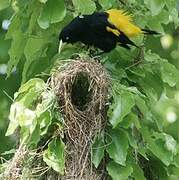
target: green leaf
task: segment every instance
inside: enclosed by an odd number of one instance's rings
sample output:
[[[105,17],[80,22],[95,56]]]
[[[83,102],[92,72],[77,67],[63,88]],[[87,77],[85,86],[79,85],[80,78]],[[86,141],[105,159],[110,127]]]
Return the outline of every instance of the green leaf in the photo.
[[[177,1],[175,0],[169,0],[171,1],[165,0],[166,5],[169,11],[170,11],[174,9],[176,9],[177,3]]]
[[[54,0],[48,0],[43,7],[43,8],[40,15],[38,19],[38,23],[41,28],[43,29],[47,29],[50,25],[51,24],[55,23],[60,22],[65,18],[66,14],[66,9],[64,0],[56,0],[54,4]]]
[[[26,75],[29,68],[31,64],[34,60],[38,60],[38,58],[42,56],[46,50],[45,48],[44,50],[44,46],[45,46],[47,42],[46,38],[41,38],[37,36],[33,37],[32,37],[28,39],[26,45],[24,49],[24,54],[26,58],[26,61],[24,65],[22,76],[22,82],[25,82],[26,80]]]
[[[156,139],[160,139],[164,141],[165,145],[164,145],[167,150],[172,152],[172,153],[176,155],[177,150],[176,147],[176,141],[175,140],[171,135],[164,133],[153,132],[153,137],[154,135]]]
[[[21,126],[25,126],[29,128],[29,127],[32,128],[32,132],[31,130],[32,133],[36,125],[36,121],[35,120],[36,120],[36,116],[35,111],[33,111],[27,108],[23,107],[21,108],[24,108],[19,110],[21,110],[18,114],[17,112],[18,117],[18,121],[20,126],[23,127]],[[35,121],[35,125],[34,122],[34,120]]]
[[[10,4],[9,0],[0,0],[0,11],[8,7]]]
[[[133,170],[133,169],[130,165],[124,166],[122,166],[112,161],[110,161],[107,166],[107,170],[109,174],[112,178],[114,180],[127,180],[130,175],[132,174]]]
[[[6,132],[6,136],[12,135],[19,125],[18,118],[17,120],[16,113],[19,112],[19,109],[17,109],[17,104],[15,103],[13,103],[10,108],[9,120],[10,120],[8,128]]]
[[[74,6],[77,13],[86,14],[90,14],[94,12],[96,8],[96,7],[95,3],[91,0],[72,0]]]
[[[104,10],[106,10],[112,7],[113,5],[116,1],[117,0],[98,0],[99,4],[101,5]]]
[[[20,87],[18,91],[18,93],[17,91],[14,95],[14,99],[17,101],[18,101],[25,96],[23,95],[26,94],[27,94],[29,90],[34,88],[34,89],[38,94],[42,92],[44,89],[45,91],[45,83],[42,79],[38,78],[35,78],[31,79]]]
[[[152,134],[148,129],[149,128],[144,127],[140,130],[141,132],[143,137],[146,142],[148,147],[151,152],[163,162],[166,166],[170,165],[170,164],[173,160],[173,155],[174,155],[171,150],[170,152],[166,147],[165,143],[166,143],[163,139],[163,134],[161,137],[159,133],[157,133],[158,135],[158,137],[154,137],[156,136],[156,133]]]
[[[16,128],[20,125],[22,127],[27,127],[31,132],[32,133],[36,125],[36,121],[34,125],[34,123],[36,116],[35,112],[25,107],[22,103],[16,102],[11,105],[11,106],[9,118],[10,119],[10,123],[8,129],[6,133],[7,136],[13,134]]]
[[[47,131],[49,126],[50,126],[52,119],[52,117],[51,112],[46,110],[45,112],[41,113],[39,117],[38,118],[38,122],[40,122],[40,127],[41,133],[39,134],[44,135],[48,132]]]
[[[117,163],[121,165],[125,165],[126,164],[126,160],[127,152],[129,146],[128,141],[128,137],[125,131],[124,131],[120,129],[111,129],[109,132],[109,137],[107,137],[107,144],[110,144],[107,147],[107,151],[110,157],[111,158]]]
[[[36,78],[29,80],[27,83],[23,84],[17,93],[15,93],[15,100],[23,104],[25,107],[30,108],[34,107],[35,104],[37,100],[41,95],[41,94],[45,89],[46,86],[45,85],[44,81],[40,79]]]
[[[62,140],[60,138],[60,140],[57,138],[55,138],[49,143],[48,148],[48,149],[44,151],[43,158],[44,162],[46,162],[48,166],[53,168],[54,170],[58,172],[62,175],[64,174],[65,164],[65,154],[64,156],[65,150],[65,146]]]
[[[149,111],[145,101],[144,100],[144,99],[138,96],[135,96],[135,102],[137,106],[143,115],[147,114],[148,112]]]
[[[144,0],[144,2],[149,9],[150,11],[151,9],[151,13],[153,17],[154,16],[160,13],[162,10],[165,4],[165,1],[163,0]]]
[[[134,164],[133,162],[132,166],[133,170],[133,173],[130,175],[136,179],[134,180],[147,180],[144,176],[144,172],[143,171],[138,164]]]
[[[162,24],[168,24],[170,19],[169,20],[169,15],[168,10],[167,12],[164,8],[158,15],[154,16],[147,16],[146,14],[146,18],[145,16],[147,22],[147,26],[150,26],[148,27],[159,32],[165,33],[164,32],[164,30]]]
[[[166,61],[167,62],[164,62],[160,64],[160,68],[162,76],[163,81],[166,83],[168,83],[169,86],[174,87],[179,80],[179,72],[174,65],[171,64]]]
[[[131,112],[131,108],[135,105],[135,103],[132,93],[127,92],[123,92],[122,94],[121,92],[121,95],[115,97],[115,103],[114,103],[109,111],[110,122],[113,126],[114,127],[115,127],[122,121],[125,116]]]
[[[23,54],[25,43],[26,45],[26,37],[22,32],[17,29],[18,30],[12,33],[14,33],[13,35],[13,39],[11,43],[11,47],[8,52],[10,57],[10,61],[9,59],[8,63],[7,76],[9,77],[11,72],[14,67],[16,67],[20,60]]]
[[[93,142],[92,149],[92,161],[95,167],[97,168],[99,165],[104,156],[104,152],[105,146],[103,136],[97,136],[94,143]]]
[[[138,130],[139,128],[140,130],[141,126],[137,116],[133,113],[131,113],[127,115],[124,119],[124,121],[122,121],[119,125],[119,126],[127,129],[128,128],[129,128],[134,124]]]
[[[36,126],[31,134],[29,142],[30,146],[34,146],[33,147],[37,145],[37,144],[40,140],[40,126],[37,122]]]

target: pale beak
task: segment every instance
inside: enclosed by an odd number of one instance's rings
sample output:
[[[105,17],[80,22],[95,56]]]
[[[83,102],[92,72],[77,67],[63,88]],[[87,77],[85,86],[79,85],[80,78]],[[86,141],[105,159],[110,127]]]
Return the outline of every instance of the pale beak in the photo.
[[[60,54],[63,48],[66,43],[64,43],[61,39],[60,41],[58,51],[59,55]]]
[[[64,41],[60,40],[58,51],[59,55],[60,54],[62,49],[63,43],[63,42]]]

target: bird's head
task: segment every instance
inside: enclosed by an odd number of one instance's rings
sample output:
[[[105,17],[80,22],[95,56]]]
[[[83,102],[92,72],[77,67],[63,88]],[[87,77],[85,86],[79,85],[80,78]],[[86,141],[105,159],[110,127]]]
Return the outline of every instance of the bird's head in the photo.
[[[72,33],[71,35],[70,31],[68,31],[64,29],[63,29],[60,34],[59,36],[59,40],[63,40],[61,41],[64,42],[71,43],[71,42],[73,38],[72,37]]]
[[[64,44],[68,43],[72,43],[72,40],[70,39],[73,39],[70,31],[68,29],[67,31],[65,27],[60,33],[59,35],[59,39],[60,43],[59,44],[59,48],[58,52],[60,53],[63,48]]]
[[[62,30],[59,35],[59,40],[62,40],[62,42],[70,43],[74,43],[78,41],[78,30],[74,25],[74,27],[69,24],[69,25],[62,29]]]
[[[83,25],[82,18],[78,17],[77,17],[73,19],[68,25],[63,28],[59,35],[59,39],[61,44],[64,43],[72,43],[72,44],[80,40],[79,39],[79,38],[81,34],[81,30],[82,32],[84,27]]]

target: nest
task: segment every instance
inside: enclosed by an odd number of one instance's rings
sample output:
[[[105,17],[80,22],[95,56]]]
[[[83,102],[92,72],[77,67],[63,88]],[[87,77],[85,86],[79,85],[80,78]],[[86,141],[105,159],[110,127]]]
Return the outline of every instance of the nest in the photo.
[[[105,169],[102,165],[97,171],[92,165],[90,159],[91,145],[93,142],[95,136],[103,130],[106,124],[106,108],[109,85],[109,79],[108,75],[105,70],[101,64],[91,59],[88,60],[72,60],[66,63],[61,64],[58,68],[56,72],[52,75],[51,82],[51,86],[54,90],[57,96],[61,112],[65,120],[64,131],[66,147],[66,164],[65,175],[59,179],[64,180],[72,180],[76,179],[89,180],[105,179]]]
[[[28,151],[25,146],[26,145],[20,145],[11,161],[8,163],[6,168],[4,172],[0,178],[0,179],[9,180],[16,180],[20,179],[20,175],[23,167],[23,163],[28,153]]]

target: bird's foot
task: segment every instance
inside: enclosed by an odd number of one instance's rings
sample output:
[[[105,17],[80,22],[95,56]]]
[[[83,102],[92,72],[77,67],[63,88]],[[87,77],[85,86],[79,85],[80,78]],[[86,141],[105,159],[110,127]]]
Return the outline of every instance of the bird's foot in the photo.
[[[144,57],[144,49],[145,51],[144,45],[140,45],[142,46],[139,46],[139,52],[137,56],[134,60],[135,63],[143,61]]]

